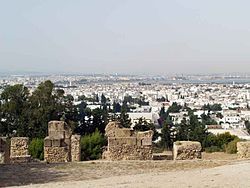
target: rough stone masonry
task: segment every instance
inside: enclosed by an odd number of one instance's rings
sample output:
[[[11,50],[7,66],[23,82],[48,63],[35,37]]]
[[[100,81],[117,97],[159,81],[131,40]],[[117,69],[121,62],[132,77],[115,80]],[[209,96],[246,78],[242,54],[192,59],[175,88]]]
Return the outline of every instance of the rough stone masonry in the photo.
[[[121,128],[118,122],[111,122],[106,126],[105,133],[105,134],[108,138],[108,145],[106,151],[104,151],[103,155],[103,159],[112,160],[151,160],[152,158],[152,143],[153,131],[137,132],[129,128]]]
[[[243,159],[249,159],[250,157],[250,141],[246,141],[244,142],[238,142],[237,145],[237,152],[238,158]]]
[[[72,135],[72,131],[69,125],[63,121],[52,121],[48,123],[48,132],[49,136],[44,139],[44,160],[47,162],[54,163],[61,162],[80,161],[80,152],[81,154],[80,145],[80,136],[76,135]]]
[[[184,141],[178,141],[174,143],[173,148],[173,156],[174,160],[188,160],[197,159],[201,159],[201,151],[202,149],[201,144],[200,142]]]
[[[31,157],[28,152],[28,148],[29,138],[27,137],[13,137],[11,138],[10,151],[10,162],[13,163],[17,163],[30,162],[31,158]]]

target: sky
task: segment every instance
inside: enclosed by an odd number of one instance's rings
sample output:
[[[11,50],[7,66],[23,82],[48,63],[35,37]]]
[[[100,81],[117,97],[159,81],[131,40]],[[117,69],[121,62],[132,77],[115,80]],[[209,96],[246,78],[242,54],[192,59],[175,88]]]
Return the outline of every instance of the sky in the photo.
[[[195,0],[92,0],[0,0],[0,71],[24,71],[47,72],[82,73],[118,73],[141,74],[206,74],[217,73],[250,72],[250,0],[211,0],[207,1]]]

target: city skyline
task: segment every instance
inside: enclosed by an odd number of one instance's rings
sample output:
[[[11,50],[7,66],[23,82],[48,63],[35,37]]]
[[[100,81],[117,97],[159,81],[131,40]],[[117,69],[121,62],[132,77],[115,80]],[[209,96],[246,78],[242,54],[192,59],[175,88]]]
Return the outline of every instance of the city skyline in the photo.
[[[177,1],[117,1],[76,1],[72,2],[64,1],[28,1],[24,2],[14,1],[2,2],[0,8],[0,20],[1,24],[0,39],[0,66],[2,72],[15,72],[78,73],[90,74],[94,73],[123,74],[205,74],[230,73],[234,72],[247,73],[250,68],[250,55],[248,51],[250,44],[250,36],[249,31],[250,25],[248,21],[249,13],[247,8],[250,3],[244,1],[230,2],[223,0],[219,2],[214,0],[207,2],[201,2],[193,0],[187,2]]]

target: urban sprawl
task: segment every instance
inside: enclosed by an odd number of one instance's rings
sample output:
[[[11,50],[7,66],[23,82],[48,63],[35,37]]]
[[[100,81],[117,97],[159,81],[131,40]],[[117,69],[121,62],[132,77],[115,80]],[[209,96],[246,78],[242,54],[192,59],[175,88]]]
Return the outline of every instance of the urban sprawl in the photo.
[[[174,103],[178,105],[185,106],[193,110],[195,115],[200,119],[204,114],[209,116],[213,121],[207,125],[208,131],[216,134],[219,133],[229,132],[243,139],[249,139],[250,137],[246,130],[246,125],[250,120],[250,84],[247,82],[249,77],[225,76],[188,76],[156,77],[138,76],[116,75],[45,75],[33,76],[14,75],[10,76],[4,76],[0,77],[0,94],[6,86],[18,84],[22,84],[30,89],[31,92],[35,90],[40,83],[46,80],[51,80],[57,89],[63,89],[66,95],[71,95],[74,99],[74,104],[80,104],[83,95],[85,99],[97,99],[95,100],[87,100],[87,107],[92,110],[101,107],[101,96],[105,96],[109,105],[109,109],[114,111],[115,105],[117,109],[116,111],[119,115],[119,107],[125,99],[130,109],[128,113],[130,119],[133,125],[139,118],[143,118],[155,124],[157,130],[161,131],[160,118],[160,112],[163,107],[166,111]],[[188,111],[184,108],[176,112],[169,114],[174,124],[180,123],[184,118],[188,120]]]

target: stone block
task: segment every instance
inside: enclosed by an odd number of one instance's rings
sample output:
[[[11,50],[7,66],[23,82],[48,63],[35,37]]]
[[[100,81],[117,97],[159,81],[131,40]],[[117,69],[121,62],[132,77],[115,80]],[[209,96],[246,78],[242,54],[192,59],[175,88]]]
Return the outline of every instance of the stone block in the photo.
[[[72,134],[72,130],[71,130],[70,126],[63,121],[50,121],[48,124],[48,133],[51,138],[56,138],[61,139],[66,138],[70,138]]]
[[[110,122],[107,126],[105,130],[106,131],[105,135],[108,136],[108,145],[106,149],[103,153],[103,159],[110,160],[152,160],[152,141],[153,131],[141,132],[138,133],[133,130],[125,128],[120,128],[118,124],[115,122]]]
[[[249,159],[250,157],[250,141],[245,141],[247,142],[238,142],[237,145],[237,152],[238,158],[243,159]]]
[[[178,141],[174,143],[173,150],[173,156],[174,160],[185,160],[200,159],[201,157],[201,152],[202,148],[200,142],[184,141]]]
[[[136,134],[137,138],[152,138],[154,133],[152,130],[148,130],[150,131],[138,132]]]
[[[29,155],[25,156],[12,156],[10,159],[10,163],[13,163],[11,164],[16,163],[29,163],[31,160],[31,156]]]
[[[71,140],[71,161],[73,162],[77,162],[81,160],[81,147],[80,143],[81,137],[80,135],[72,135]]]
[[[142,138],[142,146],[151,146],[152,144],[152,138],[148,137],[144,138]]]
[[[61,147],[62,145],[63,139],[52,139],[52,147]]]
[[[47,147],[51,147],[52,145],[52,140],[48,137],[47,136],[44,140],[44,146]]]
[[[115,132],[115,137],[129,137],[134,136],[133,133],[134,131],[128,128],[122,128],[120,129],[116,129]]]
[[[18,156],[28,156],[28,143],[29,139],[26,137],[13,137],[11,138],[10,155],[11,157]]]
[[[63,147],[44,147],[44,159],[46,162],[55,163],[68,162],[70,161],[69,154],[69,150],[67,148]]]

